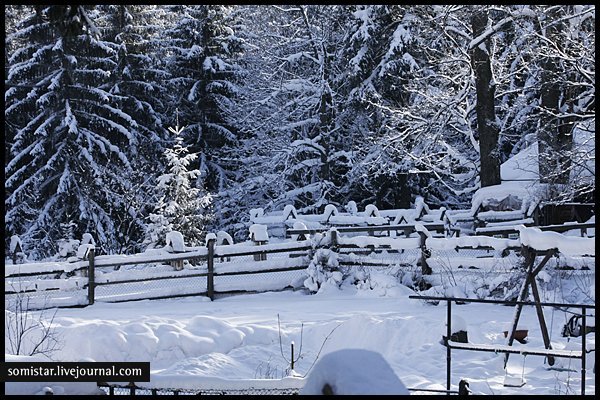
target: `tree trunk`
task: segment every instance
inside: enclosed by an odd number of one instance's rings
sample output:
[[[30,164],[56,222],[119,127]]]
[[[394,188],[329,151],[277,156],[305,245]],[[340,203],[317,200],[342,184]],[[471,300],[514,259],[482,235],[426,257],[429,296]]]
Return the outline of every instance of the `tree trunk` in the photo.
[[[485,40],[472,50],[471,60],[475,75],[477,102],[476,106],[477,122],[480,150],[480,177],[481,187],[496,185],[500,184],[500,163],[498,147],[499,130],[496,119],[494,100],[495,100],[495,84],[491,68],[488,40]],[[475,10],[471,18],[472,29],[474,38],[480,36],[486,30],[488,19],[487,9]]]
[[[548,56],[542,63],[543,69],[541,87],[541,107],[540,124],[538,132],[540,183],[567,184],[569,179],[570,155],[572,147],[572,130],[574,122],[572,117],[561,117],[559,114],[572,112],[572,104],[568,104],[573,90],[561,83],[569,78],[562,76],[563,72],[555,60]],[[560,19],[564,14],[562,9],[557,7],[548,11],[548,27],[546,27],[546,37],[558,46],[561,46],[561,36],[564,26]]]

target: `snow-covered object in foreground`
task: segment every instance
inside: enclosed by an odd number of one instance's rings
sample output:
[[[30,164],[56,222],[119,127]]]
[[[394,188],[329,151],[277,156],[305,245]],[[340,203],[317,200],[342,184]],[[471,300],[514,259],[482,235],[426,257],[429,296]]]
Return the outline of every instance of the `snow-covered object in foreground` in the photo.
[[[251,240],[255,242],[264,241],[268,241],[269,239],[267,231],[267,227],[266,225],[258,224],[254,224],[249,227],[250,234],[249,236]]]
[[[343,349],[325,355],[319,359],[306,379],[306,383],[299,395],[321,395],[325,394],[346,395],[409,395],[409,391],[395,373],[381,354],[373,351],[361,349]]]
[[[5,395],[45,395],[50,393],[57,395],[105,395],[105,392],[98,388],[96,382],[47,382],[5,382]],[[5,360],[7,363],[14,362],[24,362],[28,363],[43,362],[47,362],[52,361],[45,357],[37,355],[33,356],[15,355],[5,354]]]

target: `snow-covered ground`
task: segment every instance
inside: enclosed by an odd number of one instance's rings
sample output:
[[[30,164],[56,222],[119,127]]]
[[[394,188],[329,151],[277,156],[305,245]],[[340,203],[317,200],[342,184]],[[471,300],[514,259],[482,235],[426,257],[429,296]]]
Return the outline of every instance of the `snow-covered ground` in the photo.
[[[55,361],[147,361],[151,362],[152,382],[138,384],[147,387],[185,388],[240,387],[240,380],[280,378],[290,374],[289,369],[290,345],[294,341],[296,363],[292,374],[297,377],[309,376],[317,358],[341,349],[370,350],[380,354],[407,388],[446,389],[446,348],[439,343],[446,329],[446,303],[434,305],[407,297],[416,293],[404,286],[391,284],[385,291],[329,288],[314,295],[289,291],[226,297],[211,301],[204,297],[141,301],[115,304],[99,303],[81,309],[59,309],[54,318],[55,330],[63,347],[52,356]],[[504,355],[492,353],[452,350],[452,389],[456,390],[460,379],[467,379],[474,394],[556,395],[580,393],[581,363],[578,359],[559,358],[554,366],[563,370],[550,370],[543,357],[511,355],[508,364],[509,379],[525,378],[526,384],[519,388],[503,386],[507,374],[503,367]],[[504,332],[513,317],[514,307],[471,303],[452,307],[456,319],[466,325],[469,343],[505,344]],[[544,310],[553,348],[580,350],[581,338],[561,338],[561,330],[566,321],[564,313],[546,307]],[[529,343],[514,345],[529,348],[544,348],[535,309],[525,306],[519,325],[529,329]],[[37,384],[7,383],[6,392],[38,393],[44,385],[53,387],[56,393],[70,390],[66,383],[44,383]],[[586,394],[595,394],[594,352],[587,355]],[[288,379],[287,387],[302,387],[307,379]],[[365,381],[378,374],[370,369],[367,363],[363,368]],[[595,348],[595,334],[587,335],[587,348]],[[432,393],[411,391],[415,395]]]

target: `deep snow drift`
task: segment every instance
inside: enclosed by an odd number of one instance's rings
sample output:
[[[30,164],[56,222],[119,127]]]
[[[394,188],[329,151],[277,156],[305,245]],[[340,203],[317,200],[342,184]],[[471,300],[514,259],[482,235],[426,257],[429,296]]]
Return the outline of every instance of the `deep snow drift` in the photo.
[[[348,349],[370,350],[380,354],[407,388],[446,389],[446,348],[439,343],[445,333],[446,307],[407,298],[415,292],[398,284],[385,290],[331,289],[314,295],[290,291],[226,297],[211,302],[205,298],[153,300],[114,304],[100,303],[81,309],[59,309],[53,322],[64,346],[52,356],[56,361],[151,361],[152,381],[139,386],[173,388],[238,388],[248,384],[249,380],[289,377],[273,383],[274,387],[301,388],[319,358],[337,350]],[[503,354],[453,350],[452,355],[452,389],[456,391],[459,380],[465,378],[475,394],[580,394],[580,361],[575,359],[557,359],[555,366],[563,370],[550,370],[543,357],[511,355],[508,365],[508,374],[522,377],[528,382],[522,388],[504,387]],[[471,343],[506,344],[503,333],[513,317],[514,307],[472,303],[453,306],[453,313],[465,323]],[[562,312],[544,308],[553,348],[579,350],[582,338],[562,338],[559,332],[567,319]],[[523,346],[543,349],[543,342],[534,308],[525,306],[520,324],[529,328],[529,342]],[[593,351],[587,358],[586,394],[595,394],[594,355]],[[293,371],[289,371],[290,344],[295,342],[297,360]],[[587,335],[587,348],[595,348],[595,335]],[[12,383],[8,389],[25,391],[27,387]],[[281,329],[281,345],[278,327],[278,316]]]

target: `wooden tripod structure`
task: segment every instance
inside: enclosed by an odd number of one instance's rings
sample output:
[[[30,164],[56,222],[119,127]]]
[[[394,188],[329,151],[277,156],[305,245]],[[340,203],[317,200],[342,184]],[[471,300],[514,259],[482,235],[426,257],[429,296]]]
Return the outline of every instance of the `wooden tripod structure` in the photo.
[[[547,263],[551,257],[557,253],[558,249],[550,249],[543,252],[544,257],[540,263],[534,268],[537,254],[540,252],[528,246],[523,246],[521,252],[525,260],[524,262],[527,269],[527,274],[520,291],[517,302],[526,302],[529,292],[529,286],[531,289],[544,343],[546,349],[551,349],[550,339],[543,312],[539,292],[535,278]],[[523,304],[518,303],[515,308],[515,313],[513,319],[513,323],[508,338],[508,346],[512,346],[523,306]],[[547,359],[550,366],[554,365],[555,361],[554,356],[548,355]],[[510,353],[505,353],[504,368],[506,369],[507,364]]]

